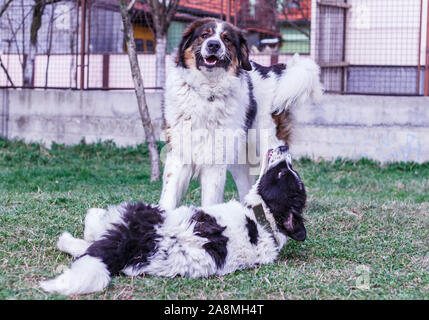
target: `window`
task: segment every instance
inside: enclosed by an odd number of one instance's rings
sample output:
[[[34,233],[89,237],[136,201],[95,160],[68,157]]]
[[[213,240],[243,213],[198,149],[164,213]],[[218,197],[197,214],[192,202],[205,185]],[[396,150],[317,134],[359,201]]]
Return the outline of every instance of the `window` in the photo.
[[[144,43],[143,39],[135,39],[136,48],[136,52],[144,52]]]
[[[153,53],[154,51],[154,42],[151,40],[146,40],[146,52]]]

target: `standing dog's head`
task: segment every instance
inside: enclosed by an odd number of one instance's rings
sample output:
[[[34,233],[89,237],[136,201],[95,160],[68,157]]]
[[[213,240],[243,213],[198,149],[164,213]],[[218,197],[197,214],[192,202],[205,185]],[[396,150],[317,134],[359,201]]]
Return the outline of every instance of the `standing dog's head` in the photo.
[[[265,173],[260,178],[257,191],[267,207],[268,207],[276,222],[277,228],[281,232],[295,240],[302,241],[306,239],[306,231],[302,214],[306,200],[306,193],[304,185],[298,173],[292,167],[291,157],[287,146],[281,146],[269,151],[267,156]]]
[[[240,69],[251,70],[251,66],[249,60],[249,52],[246,40],[238,28],[229,23],[212,18],[204,18],[195,21],[184,31],[181,42],[180,42],[176,59],[176,64],[185,68],[196,68],[202,71],[212,71],[216,68],[223,68],[227,71],[239,73]]]

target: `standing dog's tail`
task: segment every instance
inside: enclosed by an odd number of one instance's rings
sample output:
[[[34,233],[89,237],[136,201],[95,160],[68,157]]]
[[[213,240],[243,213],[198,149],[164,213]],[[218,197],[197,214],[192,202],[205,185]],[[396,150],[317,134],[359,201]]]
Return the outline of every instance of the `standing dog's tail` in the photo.
[[[303,104],[309,99],[316,103],[322,98],[323,90],[320,80],[320,67],[310,58],[305,58],[295,54],[287,64],[286,73],[282,75],[278,82],[272,108],[272,113],[279,114],[287,109],[288,107]]]
[[[68,295],[85,294],[100,291],[106,288],[110,281],[110,274],[105,264],[98,258],[87,255],[84,255],[73,262],[70,268],[56,278],[48,281],[41,281],[40,284],[41,288],[46,291],[52,293],[58,293],[64,295]]]

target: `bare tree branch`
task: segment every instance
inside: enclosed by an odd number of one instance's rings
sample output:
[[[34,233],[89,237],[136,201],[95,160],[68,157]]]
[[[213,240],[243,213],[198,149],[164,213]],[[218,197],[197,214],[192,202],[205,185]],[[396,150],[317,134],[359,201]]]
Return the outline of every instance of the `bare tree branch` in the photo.
[[[296,30],[300,32],[309,38],[310,38],[310,33],[295,23],[289,20],[286,20],[286,24],[287,23],[290,25]]]
[[[305,14],[304,9],[301,4],[301,0],[296,0],[292,1],[297,5],[297,7],[300,12],[302,17],[305,21],[305,22],[309,23],[308,14],[309,13]],[[307,8],[308,11],[311,8]]]
[[[8,80],[13,88],[15,88],[15,86],[9,74],[7,69],[4,65],[2,61],[1,56],[0,57],[0,66],[4,72]]]
[[[161,26],[162,24],[161,19],[161,15],[160,8],[158,0],[150,0],[148,1],[151,8],[152,13],[152,17],[155,29],[155,34],[159,33],[161,30]]]
[[[3,6],[0,11],[0,17],[2,16],[12,2],[14,0],[8,0]]]
[[[175,1],[170,1],[168,7],[167,6],[166,21],[166,29],[167,31],[170,24],[172,19],[173,19],[176,12],[179,4],[179,0],[173,0]]]
[[[280,3],[282,13],[285,17],[285,22],[291,26],[294,29],[305,35],[306,37],[310,38],[310,33],[306,30],[293,21],[288,18],[288,17],[290,13],[290,4],[295,4],[295,7],[299,12],[302,18],[307,25],[309,23],[308,14],[306,15],[304,11],[303,4],[302,0],[282,0],[278,2]]]
[[[128,6],[127,7],[127,11],[130,11],[133,7],[136,1],[137,0],[131,0]]]
[[[23,66],[23,62],[21,58],[20,47],[19,49],[18,41],[16,35],[20,29],[23,24],[26,17],[25,16],[22,22],[21,20],[21,23],[17,28],[15,31],[13,28],[13,23],[9,15],[9,13],[7,13],[6,16],[8,21],[9,27],[11,34],[12,38],[8,40],[11,42],[13,41],[14,46],[15,44],[17,55],[18,53],[18,57],[21,67]]]

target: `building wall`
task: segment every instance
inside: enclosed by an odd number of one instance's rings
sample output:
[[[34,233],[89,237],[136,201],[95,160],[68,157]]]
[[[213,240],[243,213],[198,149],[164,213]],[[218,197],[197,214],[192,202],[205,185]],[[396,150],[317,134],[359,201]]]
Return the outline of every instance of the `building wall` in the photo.
[[[310,54],[310,38],[305,35],[292,27],[282,26],[280,28],[280,32],[282,35],[282,44],[279,50],[280,53],[294,54],[295,53]],[[301,26],[306,32],[310,33],[310,28],[306,26]]]
[[[291,148],[294,158],[305,156],[315,159],[321,158],[329,160],[339,158],[359,159],[363,157],[384,162],[401,161],[429,162],[429,113],[429,98],[419,97],[344,96],[336,95],[326,95],[320,104],[304,106],[294,111],[296,122]],[[59,143],[72,144],[78,143],[83,137],[89,142],[112,139],[119,145],[135,145],[144,141],[144,133],[138,111],[134,92],[79,91],[33,90],[9,90],[1,89],[0,94],[0,133],[6,134],[10,138],[18,138],[27,141],[42,141],[49,146],[52,141]],[[161,93],[148,93],[147,98],[157,137],[163,139],[161,128]],[[9,119],[5,128],[5,118]]]
[[[177,48],[180,42],[182,35],[188,24],[188,23],[177,21],[172,21],[169,27],[167,37],[167,53],[169,53],[173,52],[175,48]]]

